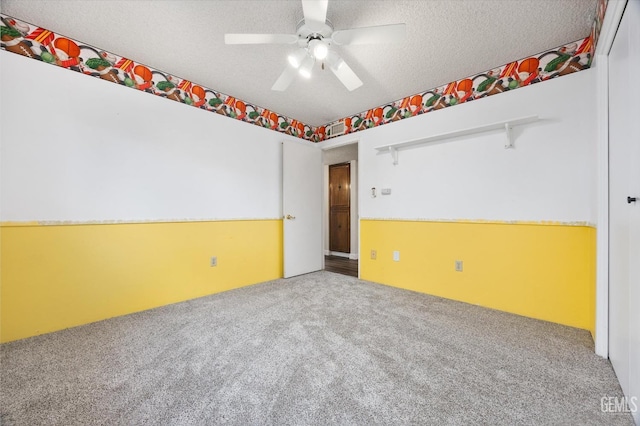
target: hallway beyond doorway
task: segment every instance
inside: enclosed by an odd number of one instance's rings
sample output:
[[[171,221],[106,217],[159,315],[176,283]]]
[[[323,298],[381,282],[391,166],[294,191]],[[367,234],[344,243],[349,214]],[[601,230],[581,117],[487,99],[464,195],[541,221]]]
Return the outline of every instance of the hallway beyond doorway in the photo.
[[[355,277],[358,277],[358,260],[353,260],[348,258],[337,256],[329,255],[325,255],[325,270],[327,271]]]

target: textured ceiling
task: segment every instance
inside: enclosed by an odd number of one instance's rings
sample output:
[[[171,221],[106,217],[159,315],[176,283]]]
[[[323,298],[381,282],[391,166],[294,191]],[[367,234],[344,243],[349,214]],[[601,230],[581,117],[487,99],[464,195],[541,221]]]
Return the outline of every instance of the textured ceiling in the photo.
[[[296,25],[302,17],[302,6],[299,0],[262,1],[174,0],[106,0],[0,0],[0,11],[9,15],[216,90],[313,125],[319,125],[507,63],[585,37],[589,34],[597,0],[467,0],[379,1],[329,0],[327,16],[336,29],[341,29],[403,22],[407,24],[407,38],[403,43],[335,47],[365,84],[349,93],[328,69],[323,71],[317,64],[310,79],[297,78],[285,93],[269,90],[286,65],[286,55],[297,47],[289,45],[224,45],[224,33],[295,33]]]

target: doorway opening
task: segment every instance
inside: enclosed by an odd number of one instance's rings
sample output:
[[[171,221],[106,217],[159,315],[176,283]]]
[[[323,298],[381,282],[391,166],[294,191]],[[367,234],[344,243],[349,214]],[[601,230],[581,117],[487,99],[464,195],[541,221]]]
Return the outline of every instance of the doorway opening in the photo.
[[[354,143],[335,148],[331,148],[323,151],[324,176],[324,202],[323,200],[325,270],[358,277],[358,245],[357,170],[358,144]]]
[[[329,165],[329,251],[347,254],[351,253],[350,252],[350,167],[349,163]]]

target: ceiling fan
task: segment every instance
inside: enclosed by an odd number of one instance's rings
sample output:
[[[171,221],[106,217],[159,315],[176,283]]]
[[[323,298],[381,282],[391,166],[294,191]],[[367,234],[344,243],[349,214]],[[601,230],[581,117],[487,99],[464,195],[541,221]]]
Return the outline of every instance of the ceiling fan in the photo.
[[[287,89],[298,73],[308,79],[316,62],[320,61],[326,64],[348,90],[352,91],[360,87],[363,83],[349,66],[331,46],[367,44],[401,41],[405,36],[405,23],[366,27],[342,30],[334,30],[331,22],[326,19],[328,0],[302,0],[304,18],[297,26],[296,34],[225,34],[225,44],[297,44],[299,48],[288,56],[289,65],[275,82],[271,89],[275,91],[283,91]]]

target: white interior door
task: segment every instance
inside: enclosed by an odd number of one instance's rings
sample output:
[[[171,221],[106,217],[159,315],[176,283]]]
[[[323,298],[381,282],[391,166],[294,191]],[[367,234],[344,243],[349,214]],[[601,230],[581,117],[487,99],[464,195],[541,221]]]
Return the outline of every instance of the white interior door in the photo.
[[[284,242],[284,277],[286,278],[323,269],[322,224],[322,153],[318,147],[293,141],[284,141],[283,146],[283,188]]]
[[[640,125],[638,121],[640,114],[640,90],[636,82],[640,65],[640,1],[634,0],[628,2],[609,56],[609,148],[610,174],[609,191],[610,237],[609,260],[609,356],[626,397],[635,398],[635,403],[640,407],[640,342]],[[633,417],[640,425],[640,413],[636,412]],[[634,202],[627,197],[636,197],[638,201]]]

